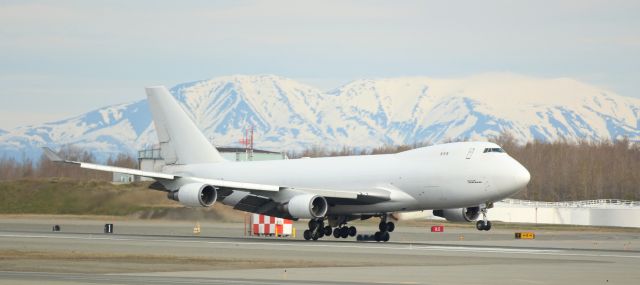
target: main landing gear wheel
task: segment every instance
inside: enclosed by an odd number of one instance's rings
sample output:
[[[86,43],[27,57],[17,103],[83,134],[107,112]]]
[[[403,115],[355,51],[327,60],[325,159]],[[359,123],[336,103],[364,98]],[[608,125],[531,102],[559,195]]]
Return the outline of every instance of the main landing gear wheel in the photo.
[[[349,235],[349,228],[345,226],[344,226],[340,228],[340,237],[343,238],[347,238]]]
[[[333,230],[333,234],[334,238],[339,238],[340,236],[340,228],[334,228]]]
[[[355,237],[357,234],[357,230],[355,226],[347,226],[346,223],[347,219],[339,217],[337,222],[330,219],[336,217],[329,217],[329,225],[325,224],[325,219],[313,219],[308,222],[309,229],[305,231],[304,236],[306,240],[316,240],[324,237],[328,237],[332,235],[336,238],[342,238]],[[336,225],[335,228],[330,225]]]
[[[325,231],[324,222],[323,218],[318,220],[310,220],[308,224],[309,228],[308,230],[305,230],[304,235],[305,240],[314,240],[314,241],[325,236]]]
[[[356,236],[357,232],[357,230],[355,226],[350,226],[348,229],[348,235],[352,237]]]

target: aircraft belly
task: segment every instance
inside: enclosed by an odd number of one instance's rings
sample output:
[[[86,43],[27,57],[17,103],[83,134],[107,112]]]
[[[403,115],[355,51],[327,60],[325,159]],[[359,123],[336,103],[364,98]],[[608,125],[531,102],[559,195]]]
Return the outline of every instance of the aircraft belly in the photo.
[[[422,206],[417,202],[386,202],[369,205],[337,205],[328,209],[327,215],[337,215],[360,214],[371,214],[384,213],[404,211],[414,211],[422,209]]]

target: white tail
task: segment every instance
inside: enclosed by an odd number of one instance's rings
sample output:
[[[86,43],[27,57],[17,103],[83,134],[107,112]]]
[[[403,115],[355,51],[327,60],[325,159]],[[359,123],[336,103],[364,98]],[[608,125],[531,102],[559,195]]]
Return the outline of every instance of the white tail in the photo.
[[[225,161],[216,149],[206,138],[198,128],[195,123],[191,120],[164,86],[158,86],[156,87],[147,87],[146,91],[161,150],[161,153],[167,165],[175,164],[180,165],[202,163],[212,163]]]

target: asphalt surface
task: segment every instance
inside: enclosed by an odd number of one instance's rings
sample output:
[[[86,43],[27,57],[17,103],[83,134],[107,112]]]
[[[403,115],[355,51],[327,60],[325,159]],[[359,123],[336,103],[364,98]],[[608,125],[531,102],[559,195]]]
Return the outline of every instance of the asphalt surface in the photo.
[[[398,226],[389,243],[359,242],[352,239],[327,238],[314,242],[291,238],[269,238],[245,237],[243,224],[202,223],[199,237],[192,233],[195,222],[62,219],[37,217],[33,218],[0,218],[0,284],[275,284],[636,284],[640,278],[640,233],[636,231],[614,231],[595,229],[581,231],[554,229],[536,230],[536,240],[514,240],[514,232],[519,230],[494,228],[491,232],[479,232],[472,228],[446,227],[444,233],[430,233],[427,226],[415,227]],[[374,224],[358,226],[360,233],[375,232]],[[114,223],[114,233],[105,235],[102,231],[105,223]],[[60,225],[61,232],[51,232],[54,224]],[[297,223],[299,233],[304,227],[303,223]]]

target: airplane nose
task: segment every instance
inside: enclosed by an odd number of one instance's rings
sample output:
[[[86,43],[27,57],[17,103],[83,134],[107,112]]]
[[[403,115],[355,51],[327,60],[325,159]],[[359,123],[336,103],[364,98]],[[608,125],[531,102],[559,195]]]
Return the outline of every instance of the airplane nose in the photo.
[[[517,163],[519,167],[515,168],[518,169],[515,171],[514,178],[516,182],[520,189],[526,187],[529,182],[531,177],[529,171],[523,166],[519,163]]]

